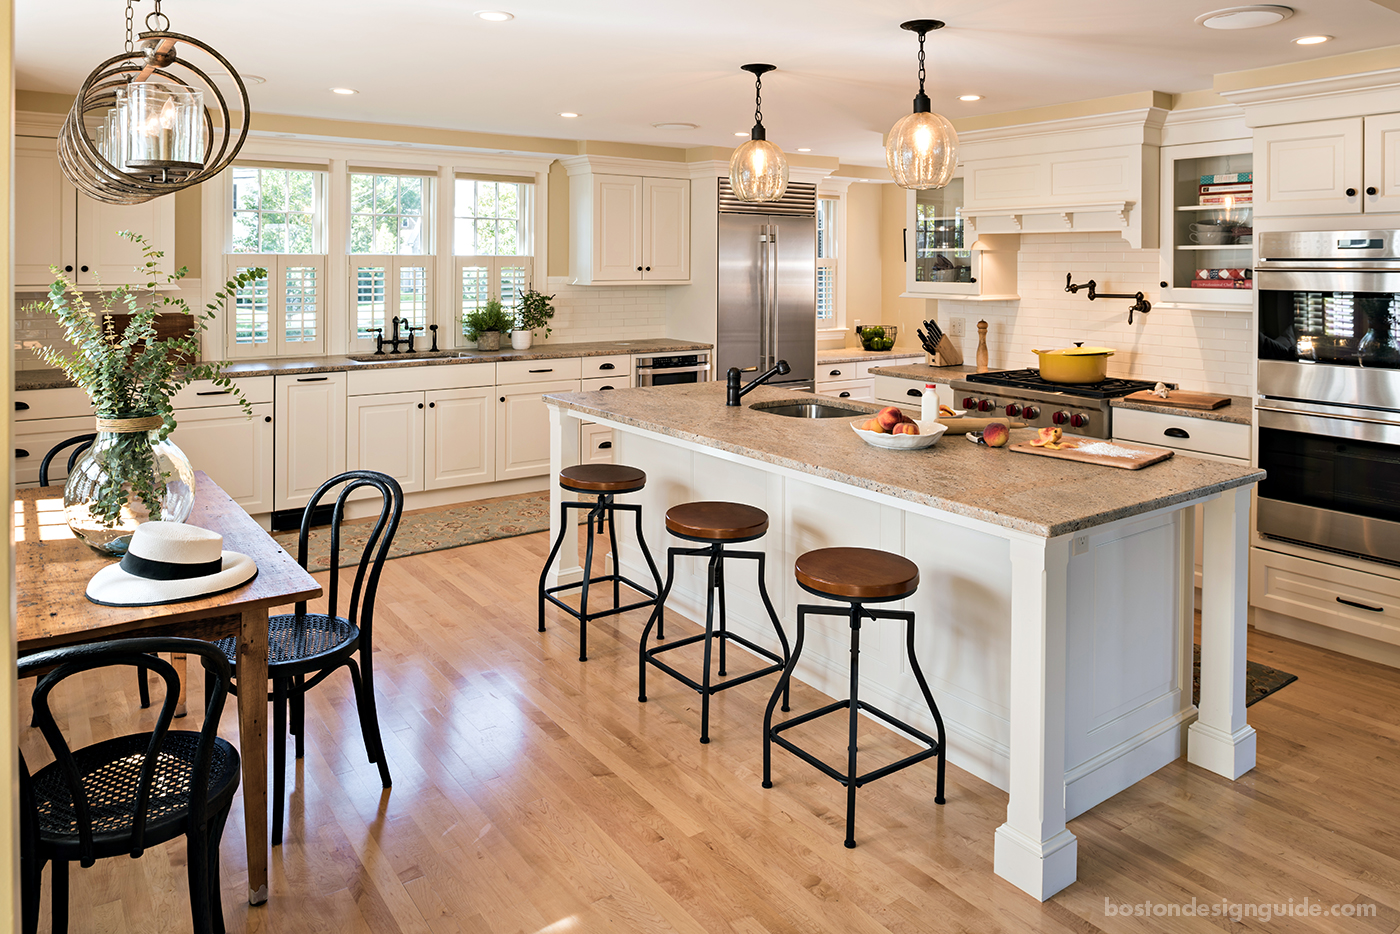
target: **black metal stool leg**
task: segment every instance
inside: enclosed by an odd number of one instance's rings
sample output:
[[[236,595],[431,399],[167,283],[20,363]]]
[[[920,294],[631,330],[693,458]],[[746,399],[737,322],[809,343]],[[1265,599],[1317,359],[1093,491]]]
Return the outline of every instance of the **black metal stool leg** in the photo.
[[[588,533],[579,608],[580,630],[579,642],[580,646],[579,662],[585,662],[587,658],[588,599],[590,582],[592,575],[594,540],[593,525],[595,509],[588,514]]]
[[[644,630],[639,645],[639,689],[638,700],[643,703],[647,701],[646,692],[647,662],[646,651],[648,639],[653,627],[663,623],[664,615],[665,601],[672,587],[674,579],[675,555],[674,550],[668,550],[667,561],[668,567],[665,583],[658,592],[658,597],[652,613]]]
[[[774,709],[781,694],[785,699],[784,711],[788,710],[787,701],[791,677],[801,655],[805,638],[805,621],[806,611],[804,606],[799,605],[797,612],[797,634],[791,654],[767,705],[764,720],[763,749],[763,773],[762,788],[772,788],[771,771],[772,723]]]
[[[713,547],[707,570],[707,596],[702,687],[701,744],[708,744],[710,740],[708,732],[709,714],[711,694],[711,664],[715,610],[717,575],[717,568],[722,562],[722,551],[719,545]]]
[[[851,640],[850,655],[849,722],[847,779],[846,783],[847,797],[846,835],[845,846],[852,849],[856,846],[854,835],[854,822],[858,769],[857,765],[858,751],[859,701],[858,703],[860,622],[861,605],[857,602],[852,604],[850,614]]]
[[[641,509],[638,505],[635,509],[637,540],[654,580],[655,594],[661,595],[662,581],[659,571],[654,561],[643,534],[641,514]],[[659,622],[657,629],[657,637],[658,641],[664,641],[664,613]]]
[[[946,736],[944,724],[915,654],[914,641],[914,632],[915,618],[911,612],[907,618],[907,654],[910,666],[937,727],[938,750],[937,761],[937,780],[935,802],[940,805],[945,804]]]
[[[784,631],[766,588],[766,555],[760,551],[758,559],[758,583],[760,595],[774,628],[782,649],[782,654],[785,665],[790,655],[789,645]],[[784,712],[790,712],[790,678],[785,685],[782,708]]]
[[[561,502],[560,531],[546,560],[540,578],[538,592],[538,632],[545,632],[545,598],[547,577],[549,570],[560,551],[568,529],[568,505]]]
[[[724,577],[724,554],[721,547],[717,552],[717,561],[715,569],[716,583],[718,591],[719,629],[719,665],[718,674],[722,677],[727,676],[727,619],[726,596]]]
[[[613,584],[613,605],[615,609],[621,606],[620,595],[620,588],[621,570],[619,560],[619,552],[615,524],[615,514],[613,510],[612,497],[606,495],[607,505],[606,519],[608,528],[611,553]],[[600,505],[606,497],[600,496]]]

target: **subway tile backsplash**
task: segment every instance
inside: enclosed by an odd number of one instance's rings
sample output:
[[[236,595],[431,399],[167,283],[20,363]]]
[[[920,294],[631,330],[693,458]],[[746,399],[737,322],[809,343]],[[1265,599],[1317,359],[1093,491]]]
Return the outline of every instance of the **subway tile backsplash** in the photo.
[[[937,319],[946,332],[950,318],[964,318],[967,325],[961,348],[968,363],[975,359],[978,319],[988,321],[989,365],[995,369],[1035,366],[1038,362],[1032,351],[1073,346],[1074,342],[1113,348],[1117,352],[1109,361],[1109,376],[1170,381],[1192,390],[1247,395],[1252,391],[1255,343],[1249,306],[1230,312],[1159,306],[1160,259],[1158,250],[1132,250],[1118,235],[1107,233],[1023,235],[1018,260],[1018,302],[962,302],[945,298],[938,301]],[[1129,293],[1140,291],[1155,305],[1148,315],[1135,315],[1132,326],[1127,323],[1129,300],[1099,298],[1091,303],[1083,290],[1074,295],[1064,291],[1067,272],[1080,284],[1094,278],[1100,292]]]

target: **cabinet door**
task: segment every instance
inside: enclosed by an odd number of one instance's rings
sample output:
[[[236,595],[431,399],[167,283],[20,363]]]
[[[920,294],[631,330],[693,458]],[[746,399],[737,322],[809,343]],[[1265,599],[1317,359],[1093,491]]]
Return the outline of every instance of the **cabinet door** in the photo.
[[[72,273],[76,245],[75,222],[76,190],[63,175],[58,163],[56,139],[16,136],[14,159],[14,273],[16,285],[47,287],[55,280],[49,266],[54,265]]]
[[[329,478],[343,472],[346,464],[346,374],[341,372],[296,377],[279,375],[275,379],[274,509],[303,507],[318,487]]]
[[[579,380],[498,386],[498,406],[496,430],[496,480],[504,480],[547,475],[550,468],[550,433],[548,409],[541,397],[546,393],[579,392]]]
[[[643,181],[640,177],[597,175],[593,177],[593,228],[592,275],[595,280],[638,280],[642,278]]]
[[[349,397],[347,405],[346,469],[368,469],[383,472],[397,480],[405,493],[417,492],[423,489],[425,403],[422,391]]]
[[[1362,118],[1346,119],[1257,128],[1255,132],[1255,216],[1301,215],[1327,213],[1357,213],[1361,212],[1362,164]]]
[[[610,464],[614,463],[613,452],[613,430],[605,426],[589,423],[580,425],[580,446],[582,462],[588,464]]]
[[[82,284],[143,284],[149,281],[148,274],[135,269],[145,263],[139,246],[118,235],[122,230],[142,234],[151,244],[165,251],[165,256],[160,259],[157,271],[162,278],[173,268],[174,238],[174,195],[166,195],[138,205],[109,205],[80,194],[77,198],[77,239],[78,281]]]
[[[493,449],[497,392],[494,387],[428,391],[424,394],[427,406],[425,422],[424,489],[433,490],[491,481],[495,479],[496,464]]]
[[[1365,163],[1365,184],[1364,212],[1400,211],[1400,113],[1372,117],[1366,117],[1364,121]],[[1373,188],[1376,194],[1370,193]]]
[[[273,508],[273,403],[258,403],[253,406],[253,418],[249,418],[239,405],[176,410],[177,429],[169,437],[189,459],[195,469],[202,470],[240,506],[250,514],[270,512]]]
[[[643,278],[649,280],[685,281],[690,279],[690,181],[686,179],[648,179],[643,179]]]

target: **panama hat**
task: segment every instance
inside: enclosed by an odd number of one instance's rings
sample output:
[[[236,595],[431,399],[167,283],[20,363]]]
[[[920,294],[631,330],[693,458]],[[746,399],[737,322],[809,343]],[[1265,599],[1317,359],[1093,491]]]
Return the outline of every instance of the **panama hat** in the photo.
[[[223,550],[223,538],[219,533],[183,523],[152,521],[136,526],[121,562],[103,568],[92,577],[86,589],[86,597],[94,603],[111,606],[147,606],[177,603],[226,592],[247,583],[258,571],[255,561],[247,555]]]

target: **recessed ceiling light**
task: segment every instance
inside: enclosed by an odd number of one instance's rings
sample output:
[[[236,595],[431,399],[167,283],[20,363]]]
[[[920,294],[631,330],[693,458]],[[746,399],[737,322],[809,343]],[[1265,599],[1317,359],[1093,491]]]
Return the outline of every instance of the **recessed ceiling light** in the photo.
[[[800,152],[810,152],[813,151],[809,148],[799,148],[795,151]]]
[[[693,123],[685,122],[659,122],[651,125],[655,128],[663,130],[691,130],[698,129],[698,125]]]
[[[736,137],[747,137],[751,135],[749,131],[737,131],[732,134]]]
[[[1286,6],[1269,4],[1231,7],[1199,15],[1194,21],[1198,24],[1212,29],[1227,30],[1254,28],[1271,25],[1282,21],[1292,16],[1295,10]]]
[[[1330,40],[1334,37],[1323,35],[1316,35],[1312,36],[1305,36],[1294,39],[1293,42],[1300,45],[1311,45],[1320,44]]]
[[[502,11],[488,11],[479,11],[475,13],[477,17],[490,22],[505,22],[514,19],[514,15],[508,12]]]
[[[333,93],[340,95],[353,95],[359,93],[356,89],[341,87],[330,88]]]
[[[576,118],[580,116],[578,113],[572,112],[559,112],[558,115],[564,118]]]
[[[973,102],[981,100],[983,96],[976,94],[968,94],[962,95],[957,99],[964,102]]]

